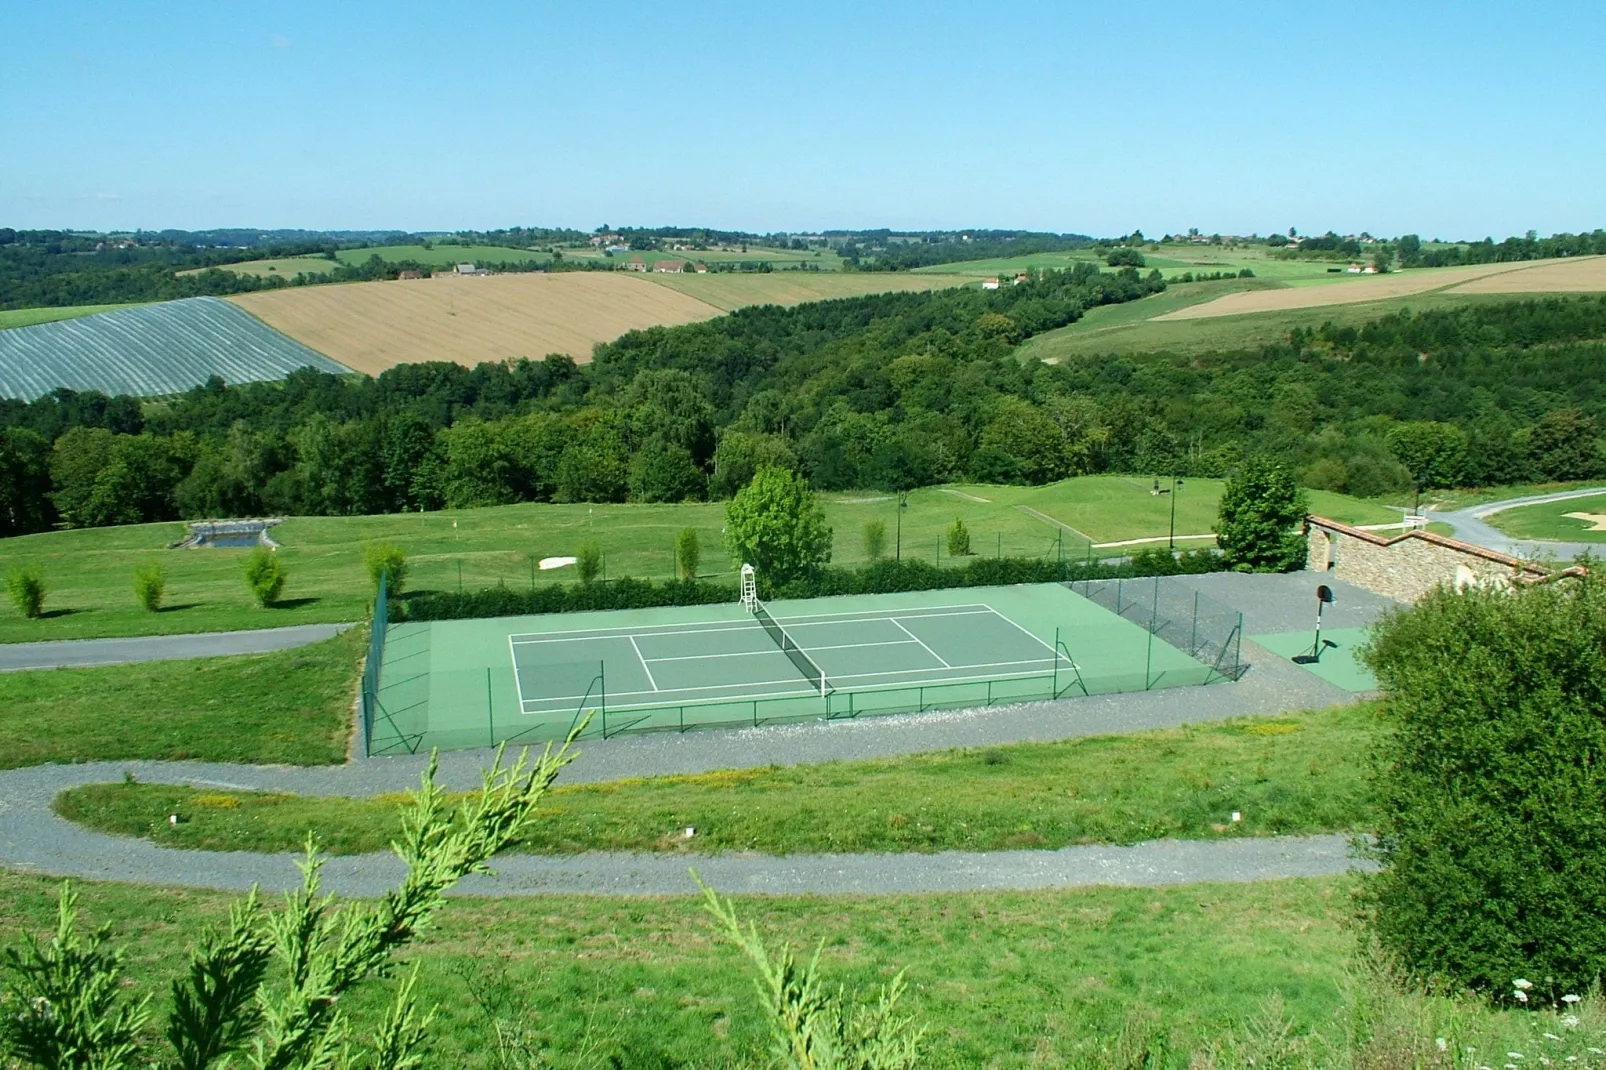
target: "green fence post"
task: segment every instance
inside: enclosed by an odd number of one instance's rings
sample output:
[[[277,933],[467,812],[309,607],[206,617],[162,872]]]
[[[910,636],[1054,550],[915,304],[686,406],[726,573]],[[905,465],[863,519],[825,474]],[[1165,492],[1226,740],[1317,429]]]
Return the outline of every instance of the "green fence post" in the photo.
[[[1001,530],[997,533],[997,544],[996,559],[1001,560],[1002,554],[1002,535]]]
[[[496,743],[494,728],[494,702],[492,686],[492,668],[486,667],[488,731],[490,745],[494,747]]]
[[[458,585],[458,592],[461,596],[463,590],[462,575],[462,563],[460,558],[456,561]]]
[[[1059,691],[1057,685],[1057,675],[1060,645],[1061,641],[1061,629],[1056,626],[1054,646],[1052,653],[1052,682],[1053,698],[1059,698]]]
[[[1191,627],[1189,653],[1192,655],[1196,654],[1198,648],[1197,639],[1197,620],[1198,616],[1199,592],[1195,590],[1193,612]]]

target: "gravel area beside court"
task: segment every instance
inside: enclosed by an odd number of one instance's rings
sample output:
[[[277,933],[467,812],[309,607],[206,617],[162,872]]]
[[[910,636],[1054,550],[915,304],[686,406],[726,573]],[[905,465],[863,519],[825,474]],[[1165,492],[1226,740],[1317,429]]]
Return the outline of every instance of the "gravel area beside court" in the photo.
[[[0,672],[10,672],[71,667],[89,667],[166,660],[177,660],[270,652],[293,648],[331,638],[353,625],[349,624],[311,624],[268,629],[125,638],[112,638],[0,644]]]

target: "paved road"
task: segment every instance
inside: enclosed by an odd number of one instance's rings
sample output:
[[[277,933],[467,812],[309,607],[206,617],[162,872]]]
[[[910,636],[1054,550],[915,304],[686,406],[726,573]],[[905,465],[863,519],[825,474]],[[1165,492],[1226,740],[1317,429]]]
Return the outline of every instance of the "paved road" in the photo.
[[[1567,561],[1585,552],[1600,554],[1605,547],[1600,544],[1576,543],[1514,538],[1485,522],[1487,517],[1508,509],[1606,494],[1606,487],[1592,487],[1563,492],[1523,497],[1488,503],[1450,512],[1428,514],[1432,519],[1447,523],[1454,529],[1456,538],[1482,547],[1525,559],[1548,558]]]
[[[352,626],[348,624],[310,624],[269,629],[129,638],[115,638],[0,644],[0,672],[71,667],[101,666],[127,663],[261,653],[292,648],[327,639]]]

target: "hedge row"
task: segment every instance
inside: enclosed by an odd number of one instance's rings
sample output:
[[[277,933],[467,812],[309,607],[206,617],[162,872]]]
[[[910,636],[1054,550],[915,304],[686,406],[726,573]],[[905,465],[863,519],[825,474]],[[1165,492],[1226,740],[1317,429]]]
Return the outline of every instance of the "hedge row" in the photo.
[[[883,561],[857,568],[833,567],[766,592],[766,596],[788,599],[1111,578],[1220,571],[1225,565],[1216,551],[1191,551],[1175,557],[1164,551],[1139,552],[1127,563],[1075,562],[1012,558],[977,558],[959,567],[939,567],[921,560]],[[470,592],[422,592],[391,604],[391,619],[422,621],[727,603],[737,601],[740,593],[734,583],[685,580],[656,581],[624,578],[602,583],[553,584],[522,590],[501,586]]]

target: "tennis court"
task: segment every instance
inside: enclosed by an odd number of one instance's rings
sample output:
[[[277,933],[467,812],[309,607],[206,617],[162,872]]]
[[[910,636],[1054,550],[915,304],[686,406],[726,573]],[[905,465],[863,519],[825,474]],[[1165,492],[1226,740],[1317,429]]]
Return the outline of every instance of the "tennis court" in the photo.
[[[377,702],[381,715],[371,727],[370,753],[557,739],[582,717],[592,718],[587,734],[765,724],[973,706],[1209,682],[1221,674],[1134,623],[1057,583],[775,602],[753,613],[736,604],[392,625],[387,634]]]

